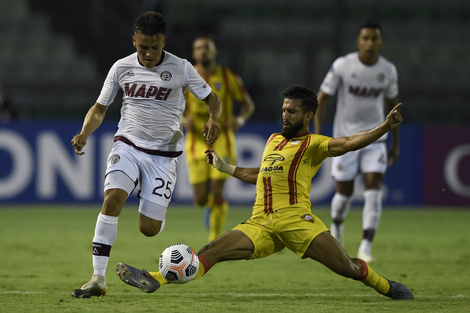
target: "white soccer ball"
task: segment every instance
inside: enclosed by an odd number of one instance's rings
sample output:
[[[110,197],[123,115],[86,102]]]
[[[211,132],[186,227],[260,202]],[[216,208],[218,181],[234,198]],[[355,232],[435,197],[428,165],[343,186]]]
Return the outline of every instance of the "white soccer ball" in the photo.
[[[190,247],[184,244],[173,244],[165,249],[162,253],[159,260],[159,269],[161,273],[169,282],[177,284],[183,284],[188,282],[196,276],[199,266],[199,260],[196,252]]]

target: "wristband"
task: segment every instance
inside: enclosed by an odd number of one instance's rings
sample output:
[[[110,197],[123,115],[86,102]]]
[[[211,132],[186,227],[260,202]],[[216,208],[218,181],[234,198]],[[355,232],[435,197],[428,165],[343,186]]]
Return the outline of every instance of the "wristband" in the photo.
[[[233,176],[236,166],[229,164],[225,163],[225,161],[214,151],[211,152],[213,158],[212,160],[212,164],[218,171],[229,174],[229,175]]]
[[[239,127],[243,127],[245,123],[245,118],[242,116],[238,116],[236,119],[238,123]]]
[[[226,173],[232,176],[236,168],[236,166],[229,164],[225,164],[227,163],[223,164],[222,164],[219,170],[222,172]]]

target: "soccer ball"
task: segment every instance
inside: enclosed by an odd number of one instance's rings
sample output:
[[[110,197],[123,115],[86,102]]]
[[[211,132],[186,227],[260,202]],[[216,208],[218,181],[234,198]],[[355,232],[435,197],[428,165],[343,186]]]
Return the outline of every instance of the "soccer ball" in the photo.
[[[199,260],[196,252],[190,247],[184,244],[173,244],[165,249],[162,253],[159,260],[159,269],[164,278],[172,283],[179,284],[183,284],[188,282],[196,276],[199,266]]]

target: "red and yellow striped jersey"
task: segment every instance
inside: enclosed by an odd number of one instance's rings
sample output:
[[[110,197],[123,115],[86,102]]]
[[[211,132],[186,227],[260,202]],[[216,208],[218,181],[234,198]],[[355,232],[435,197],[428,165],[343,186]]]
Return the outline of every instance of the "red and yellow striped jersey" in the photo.
[[[253,207],[253,216],[270,213],[276,210],[294,209],[311,211],[311,205],[309,196],[311,188],[311,183],[312,179],[319,169],[324,159],[332,156],[329,152],[328,147],[328,143],[333,138],[320,135],[310,134],[288,140],[278,133],[271,135],[266,144],[256,185],[256,196],[255,203]]]

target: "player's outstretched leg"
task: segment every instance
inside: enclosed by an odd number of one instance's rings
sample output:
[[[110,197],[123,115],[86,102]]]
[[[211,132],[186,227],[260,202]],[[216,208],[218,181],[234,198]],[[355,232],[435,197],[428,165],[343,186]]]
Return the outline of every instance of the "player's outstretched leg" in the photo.
[[[125,283],[138,288],[147,293],[152,293],[159,289],[160,283],[147,271],[145,269],[141,270],[126,264],[122,263],[118,263],[116,268],[117,274],[121,280]]]
[[[390,286],[390,288],[387,294],[384,294],[388,297],[394,299],[411,300],[415,298],[409,288],[402,284],[397,282],[391,281],[387,279],[388,282]]]
[[[91,280],[83,285],[83,286],[73,291],[72,296],[76,297],[77,298],[89,298],[93,296],[95,296],[99,297],[103,296],[107,293],[107,289],[106,280],[105,276],[97,275],[93,275]]]

